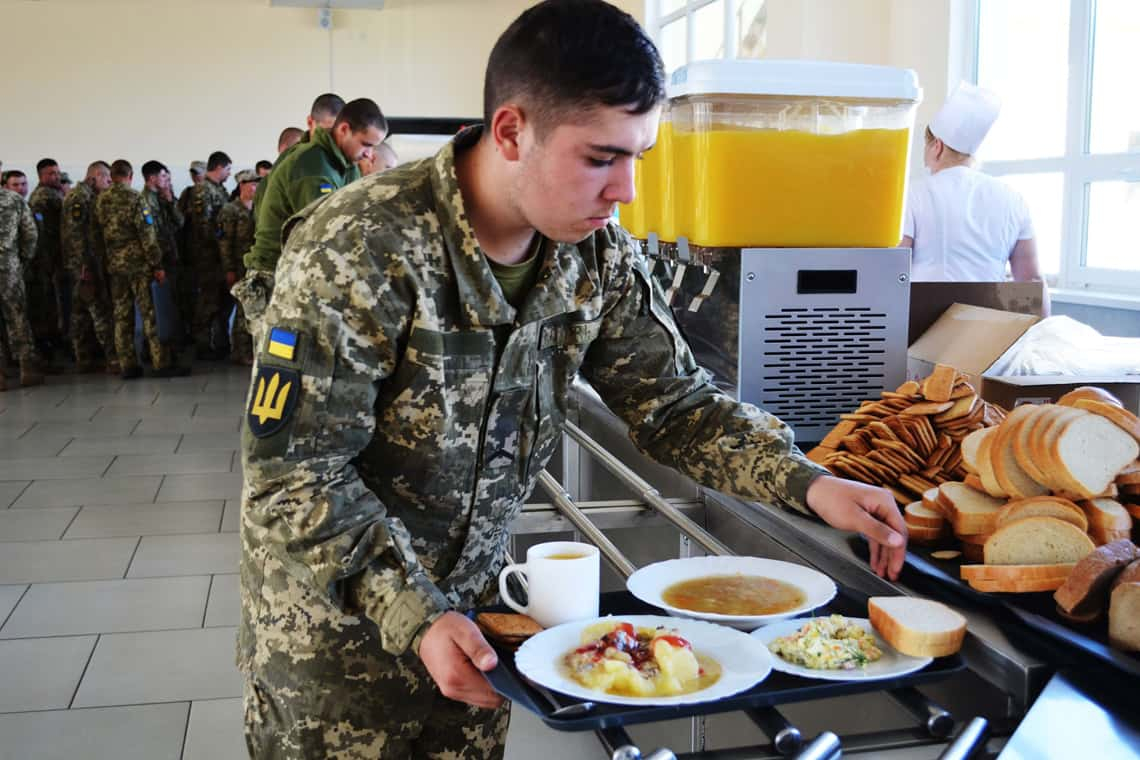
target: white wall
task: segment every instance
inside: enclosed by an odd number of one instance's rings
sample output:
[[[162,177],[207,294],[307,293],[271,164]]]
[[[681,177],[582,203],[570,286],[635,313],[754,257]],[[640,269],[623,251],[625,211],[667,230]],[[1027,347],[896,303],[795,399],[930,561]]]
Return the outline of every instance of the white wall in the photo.
[[[496,38],[531,0],[387,0],[382,11],[335,11],[332,31],[319,29],[316,10],[273,7],[263,0],[0,0],[0,42],[7,65],[0,83],[0,157],[6,168],[22,168],[35,184],[34,165],[43,156],[55,157],[77,182],[91,160],[126,158],[138,168],[152,157],[172,167],[176,186],[186,183],[188,163],[221,148],[234,159],[235,169],[251,167],[256,160],[274,158],[277,134],[287,125],[302,126],[313,97],[331,89],[348,99],[371,96],[389,116],[479,116],[485,61]],[[642,0],[617,0],[616,4],[642,19]]]

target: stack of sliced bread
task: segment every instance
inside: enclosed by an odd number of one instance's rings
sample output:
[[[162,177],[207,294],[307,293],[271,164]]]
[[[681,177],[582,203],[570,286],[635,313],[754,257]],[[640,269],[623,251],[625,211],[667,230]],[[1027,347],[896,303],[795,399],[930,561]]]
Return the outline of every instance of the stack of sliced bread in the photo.
[[[1128,539],[1111,542],[1099,547],[1075,565],[1065,581],[1054,593],[1058,614],[1075,624],[1089,624],[1099,620],[1107,611],[1109,640],[1112,647],[1132,651],[1140,651],[1140,549]]]
[[[947,365],[937,365],[930,376],[921,381],[908,381],[893,391],[883,391],[879,400],[865,401],[854,413],[840,415],[840,423],[806,456],[841,476],[888,488],[901,506],[914,501],[926,491],[942,483],[967,477],[959,444],[972,432],[999,424],[1005,417],[1005,411],[984,401],[962,373]]]

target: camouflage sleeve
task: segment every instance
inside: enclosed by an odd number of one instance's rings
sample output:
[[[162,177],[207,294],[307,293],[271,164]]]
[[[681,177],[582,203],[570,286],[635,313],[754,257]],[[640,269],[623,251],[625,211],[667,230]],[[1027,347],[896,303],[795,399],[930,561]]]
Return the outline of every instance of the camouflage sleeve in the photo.
[[[19,257],[22,262],[29,262],[34,258],[39,234],[33,211],[25,202],[19,217]]]
[[[615,231],[611,246],[603,253],[607,301],[598,339],[591,344],[582,371],[611,409],[629,424],[631,440],[653,459],[677,469],[703,485],[746,499],[779,504],[809,513],[805,493],[816,476],[830,473],[806,459],[795,445],[793,431],[779,419],[748,403],[739,403],[716,388],[706,370],[699,367],[675,323],[659,287],[650,275],[645,256],[634,251],[627,235]]]
[[[223,272],[238,271],[234,254],[234,241],[236,234],[236,217],[230,212],[229,207],[224,207],[218,215],[217,227],[218,231],[217,236]]]
[[[63,251],[63,263],[66,270],[77,278],[82,270],[86,257],[86,239],[82,204],[78,203],[77,195],[71,195],[64,201],[61,219],[61,239]]]
[[[208,241],[216,238],[215,219],[209,201],[204,182],[193,187],[191,201],[191,218],[199,241]]]
[[[185,221],[185,217],[178,202],[172,201],[160,200],[169,216],[175,230],[181,229]]]
[[[376,425],[373,409],[381,382],[396,370],[398,337],[408,329],[411,308],[358,239],[348,242],[341,231],[335,253],[317,242],[291,245],[264,320],[272,335],[295,336],[296,350],[274,354],[271,341],[264,342],[258,357],[243,440],[245,484],[244,521],[263,538],[264,546],[333,603],[376,622],[384,650],[396,655],[407,650],[419,630],[451,606],[427,575],[416,554],[409,531],[362,481],[353,461],[370,442]],[[266,431],[254,416],[265,400],[261,387],[282,387],[287,378],[299,383],[299,398],[279,430]]]
[[[149,204],[143,196],[139,195],[135,211],[132,215],[136,232],[150,269],[154,270],[163,269],[162,252],[158,240],[155,224],[155,219]]]

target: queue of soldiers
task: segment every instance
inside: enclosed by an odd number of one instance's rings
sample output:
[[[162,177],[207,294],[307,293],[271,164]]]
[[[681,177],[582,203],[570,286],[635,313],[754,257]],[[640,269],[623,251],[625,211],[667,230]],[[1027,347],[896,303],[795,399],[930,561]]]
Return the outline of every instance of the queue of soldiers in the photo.
[[[17,359],[21,386],[43,384],[45,375],[63,372],[53,360],[71,355],[78,373],[104,371],[130,379],[143,376],[142,361],[150,362],[155,378],[188,375],[191,367],[177,363],[182,347],[193,344],[196,358],[252,365],[255,337],[270,296],[285,223],[297,210],[365,175],[396,166],[396,154],[386,142],[388,124],[376,103],[366,98],[346,102],[329,92],[313,101],[305,130],[289,126],[279,134],[277,162],[258,161],[254,169],[238,172],[232,194],[225,187],[233,161],[221,150],[189,165],[192,183],[175,198],[169,168],[155,159],[142,164],[142,191],[133,190],[134,168],[125,160],[91,162],[83,180],[73,187],[55,159],[43,158],[36,166],[38,184],[29,198],[27,174],[15,169],[0,173],[0,350],[0,360],[6,368]],[[140,351],[135,345],[136,311],[145,338]],[[0,370],[0,391],[8,389],[6,374]]]

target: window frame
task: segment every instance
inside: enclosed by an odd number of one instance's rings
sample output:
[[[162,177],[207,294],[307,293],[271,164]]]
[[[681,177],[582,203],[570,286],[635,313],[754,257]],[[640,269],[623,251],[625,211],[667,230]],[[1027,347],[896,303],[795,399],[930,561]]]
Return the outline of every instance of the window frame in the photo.
[[[1064,155],[1054,158],[985,161],[980,168],[992,176],[1058,173],[1062,175],[1062,202],[1060,270],[1052,284],[1061,288],[1091,292],[1140,293],[1140,271],[1119,270],[1088,266],[1086,262],[1090,212],[1089,202],[1092,183],[1100,181],[1140,181],[1140,153],[1093,154],[1089,152],[1092,127],[1092,93],[1095,46],[1095,16],[1096,0],[1069,0],[1069,21],[1066,137]],[[980,0],[963,4],[969,49],[966,56],[967,68],[962,77],[977,84],[980,53]]]
[[[694,60],[694,28],[693,17],[696,12],[718,1],[716,0],[683,0],[682,7],[665,15],[661,13],[661,6],[664,0],[646,0],[646,27],[655,43],[660,44],[664,27],[685,18],[685,57],[681,65],[686,65]],[[738,38],[736,15],[738,0],[723,0],[722,28],[724,35],[724,59],[736,58]]]

